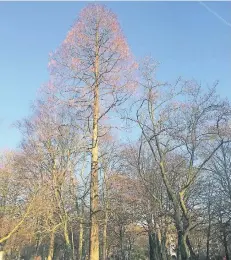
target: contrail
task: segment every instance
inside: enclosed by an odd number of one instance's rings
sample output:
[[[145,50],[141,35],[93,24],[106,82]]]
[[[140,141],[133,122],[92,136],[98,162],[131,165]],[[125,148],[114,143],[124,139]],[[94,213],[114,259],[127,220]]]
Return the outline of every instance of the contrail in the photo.
[[[231,23],[230,23],[214,11],[204,3],[201,1],[198,2],[203,6],[211,13],[215,16],[221,21],[228,26],[231,27]]]

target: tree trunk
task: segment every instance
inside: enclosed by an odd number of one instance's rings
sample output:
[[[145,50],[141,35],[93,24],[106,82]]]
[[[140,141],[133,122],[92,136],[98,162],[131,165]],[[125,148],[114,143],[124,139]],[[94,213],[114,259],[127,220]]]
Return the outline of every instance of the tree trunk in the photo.
[[[223,231],[223,243],[225,251],[226,260],[227,260],[231,259],[229,257],[228,248],[227,239],[227,235],[225,229]]]
[[[187,233],[185,233],[185,231],[183,223],[180,212],[180,208],[175,201],[175,205],[173,202],[175,208],[175,212],[174,216],[176,224],[176,226],[178,237],[177,255],[177,260],[188,260],[189,258],[189,252],[187,244]]]
[[[71,231],[72,245],[72,256],[74,260],[75,258],[75,252],[74,239],[74,234],[73,229],[71,226]]]
[[[198,258],[197,257],[194,251],[193,252],[193,248],[190,242],[189,236],[187,234],[186,236],[186,240],[187,246],[189,250],[190,254],[190,258],[189,256],[190,260],[194,260]]]
[[[120,252],[121,260],[125,260],[124,247],[124,229],[122,225],[120,228]]]
[[[54,252],[54,245],[55,235],[55,231],[52,230],[51,234],[50,235],[50,240],[49,251],[47,260],[53,260]]]
[[[0,243],[0,260],[4,260],[5,259],[5,255],[4,246],[5,243]]]
[[[83,247],[83,228],[82,219],[80,220],[79,229],[79,237],[78,252],[78,260],[81,260],[82,259]]]
[[[65,242],[66,250],[65,254],[69,260],[72,259],[71,252],[71,244],[69,236],[68,229],[67,220],[65,220],[63,224],[63,229]]]
[[[189,253],[187,245],[187,237],[182,231],[178,231],[178,256],[180,260],[188,260],[189,258]]]
[[[103,260],[106,260],[107,258],[107,219],[108,221],[107,217],[108,219],[107,213],[107,209],[105,209],[105,217],[103,229],[103,251],[102,249],[103,253]]]
[[[156,233],[149,233],[149,250],[150,260],[157,260],[161,259],[162,260],[161,247],[161,246],[160,242]]]
[[[4,260],[4,257],[5,253],[2,249],[0,252],[0,260]]]
[[[102,255],[103,259],[104,260],[108,259],[107,258],[107,233],[108,217],[108,203],[109,205],[107,194],[107,184],[106,171],[104,171],[104,203],[104,209],[105,213],[104,216],[103,233],[103,240],[102,247],[103,247],[102,251],[103,257]]]
[[[99,260],[99,232],[98,215],[97,217],[99,200],[98,195],[98,130],[99,108],[99,81],[98,83],[99,64],[98,29],[97,27],[96,32],[96,51],[94,71],[95,73],[94,99],[93,110],[93,121],[92,140],[91,163],[91,172],[90,195],[90,241],[89,246],[90,254],[90,260]]]
[[[149,259],[151,260],[155,260],[154,250],[154,246],[153,242],[152,235],[153,234],[149,233]]]
[[[165,162],[162,157],[163,156],[160,147],[159,141],[156,135],[156,143],[159,154],[161,158],[160,167],[161,173],[165,187],[166,187],[169,199],[173,202],[174,211],[175,211],[174,217],[177,231],[178,235],[178,241],[177,256],[177,260],[188,260],[189,258],[189,253],[186,241],[187,234],[184,233],[185,230],[182,222],[181,215],[182,210],[181,212],[180,198],[178,198],[171,187],[171,186],[168,179],[167,178],[165,168]],[[150,148],[153,149],[151,145],[150,144]]]
[[[210,243],[211,227],[211,219],[210,204],[210,200],[209,198],[208,211],[208,218],[209,216],[208,223],[207,237],[206,246],[206,260],[209,260],[210,258],[210,251],[209,253],[210,249]]]
[[[161,252],[162,260],[167,260],[168,259],[168,255],[166,247],[166,234],[163,234],[161,240]]]

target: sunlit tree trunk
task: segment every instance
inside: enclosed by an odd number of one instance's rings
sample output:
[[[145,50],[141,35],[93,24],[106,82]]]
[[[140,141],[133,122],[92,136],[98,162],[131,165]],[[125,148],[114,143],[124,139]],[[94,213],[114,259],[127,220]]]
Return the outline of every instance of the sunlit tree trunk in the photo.
[[[54,252],[54,244],[55,236],[55,232],[56,231],[52,230],[50,236],[50,240],[49,251],[47,260],[53,260]]]
[[[68,231],[68,224],[66,219],[65,218],[63,225],[63,229],[65,242],[66,248],[66,253],[68,256],[70,260],[71,258],[71,244]]]
[[[107,177],[107,174],[108,168],[106,163],[105,165],[103,160],[102,164],[102,168],[104,168],[103,173],[104,185],[103,185],[104,209],[104,216],[103,229],[103,233],[102,250],[102,259],[105,260],[107,259],[107,253],[108,255],[107,249],[108,245],[107,244],[107,237],[108,219],[108,209],[109,205],[108,194]]]
[[[5,253],[3,249],[1,247],[0,252],[0,260],[4,260],[5,258],[4,257]]]
[[[98,130],[99,108],[99,84],[98,80],[99,66],[99,57],[98,34],[98,27],[96,30],[96,39],[95,62],[94,70],[95,76],[94,96],[93,113],[93,123],[92,138],[91,171],[90,197],[90,260],[99,260],[99,231],[98,218],[97,216],[99,199],[98,196]]]
[[[72,256],[74,260],[75,258],[75,252],[74,239],[74,234],[72,226],[71,228],[71,232],[72,246]]]

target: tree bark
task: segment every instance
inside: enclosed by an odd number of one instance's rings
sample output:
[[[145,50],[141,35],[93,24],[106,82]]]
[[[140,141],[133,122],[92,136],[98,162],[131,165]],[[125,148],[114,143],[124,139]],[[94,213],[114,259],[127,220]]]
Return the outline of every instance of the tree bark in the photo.
[[[210,197],[208,203],[208,218],[209,216],[208,223],[207,237],[206,246],[206,260],[209,260],[210,258],[210,243],[211,227],[211,219],[210,204]]]
[[[124,247],[124,229],[122,225],[120,228],[120,252],[121,260],[125,260]]]
[[[229,257],[228,248],[227,239],[227,235],[225,230],[224,228],[223,235],[223,243],[225,251],[226,260],[227,260],[231,259]]]
[[[80,220],[79,229],[79,237],[78,252],[78,260],[81,260],[82,259],[83,247],[83,228],[82,219]]]
[[[53,229],[50,235],[50,240],[49,251],[47,260],[53,260],[54,252],[54,244],[55,236],[55,232]]]
[[[0,252],[0,260],[4,260],[4,257],[5,253],[2,249]]]
[[[104,184],[103,188],[104,198],[104,215],[103,232],[103,237],[102,250],[102,254],[103,260],[106,260],[107,258],[107,236],[108,218],[108,209],[109,203],[108,199],[107,186],[107,167],[105,167],[104,170]]]
[[[149,252],[150,260],[160,260],[160,259],[162,260],[161,246],[160,242],[156,233],[153,233],[149,232]]]
[[[95,72],[94,100],[93,109],[93,121],[92,140],[91,163],[91,172],[90,195],[90,243],[89,247],[90,251],[89,256],[90,254],[90,260],[99,260],[99,232],[98,215],[97,217],[99,200],[98,195],[98,130],[99,108],[99,84],[98,80],[99,66],[99,60],[98,27],[96,30],[96,48],[94,72]]]
[[[75,259],[75,252],[74,239],[74,234],[72,226],[71,228],[71,232],[72,246],[72,254],[73,260]]]
[[[71,252],[71,244],[68,231],[68,227],[67,220],[65,220],[63,224],[64,239],[65,239],[66,252],[65,255],[67,255],[68,259],[72,259]]]
[[[162,236],[160,246],[161,244],[161,252],[162,260],[167,260],[168,259],[168,255],[166,247],[166,234],[163,234]]]
[[[106,260],[107,258],[107,226],[108,216],[107,209],[105,209],[105,216],[103,230],[103,251],[102,249],[103,253],[103,260]]]

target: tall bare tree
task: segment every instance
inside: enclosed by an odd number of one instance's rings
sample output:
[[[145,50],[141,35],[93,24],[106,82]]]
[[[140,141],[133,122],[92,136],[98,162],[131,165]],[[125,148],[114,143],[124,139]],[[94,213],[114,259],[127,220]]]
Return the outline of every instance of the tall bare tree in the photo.
[[[50,85],[60,89],[63,94],[66,90],[68,102],[77,108],[78,114],[88,120],[89,126],[89,132],[91,136],[91,176],[90,201],[91,212],[90,216],[91,220],[90,237],[90,259],[93,260],[99,259],[99,231],[97,215],[99,209],[98,174],[98,153],[99,137],[104,134],[99,128],[100,124],[100,120],[105,118],[106,114],[126,100],[131,90],[134,86],[132,82],[132,72],[135,67],[132,57],[115,15],[103,6],[97,5],[91,5],[82,10],[79,18],[73,26],[59,50],[53,55],[50,63],[51,67],[52,79]]]
[[[189,192],[196,179],[201,173],[203,169],[223,144],[229,142],[229,138],[223,133],[223,124],[229,121],[230,111],[228,103],[219,99],[216,94],[214,88],[204,93],[199,85],[194,81],[177,81],[176,85],[172,86],[160,84],[155,78],[156,64],[150,59],[146,59],[141,69],[141,73],[143,77],[141,84],[143,87],[143,95],[137,104],[136,117],[130,119],[138,124],[147,143],[158,166],[170,200],[171,200],[174,208],[174,218],[178,235],[178,259],[187,260],[190,256],[195,257],[189,238],[189,232],[192,228],[191,214],[188,206]]]

